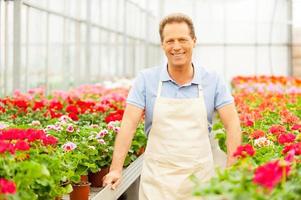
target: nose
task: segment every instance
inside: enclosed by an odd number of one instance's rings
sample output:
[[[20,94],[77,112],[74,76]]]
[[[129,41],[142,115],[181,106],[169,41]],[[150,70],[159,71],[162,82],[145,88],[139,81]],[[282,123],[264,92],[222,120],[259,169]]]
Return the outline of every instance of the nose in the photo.
[[[181,45],[180,45],[179,41],[175,41],[173,47],[174,50],[178,50],[181,49]]]

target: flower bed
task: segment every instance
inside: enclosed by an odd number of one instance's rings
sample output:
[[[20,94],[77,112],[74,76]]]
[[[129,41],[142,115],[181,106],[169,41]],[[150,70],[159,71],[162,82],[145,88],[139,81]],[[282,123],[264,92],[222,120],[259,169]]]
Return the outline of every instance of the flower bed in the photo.
[[[98,172],[101,168],[108,167],[111,162],[115,137],[119,130],[125,104],[125,100],[128,90],[123,88],[108,89],[98,85],[85,85],[67,92],[55,91],[47,96],[42,89],[31,90],[27,93],[15,92],[13,96],[0,99],[0,199],[53,199],[68,193],[72,191],[71,183],[79,183],[82,175],[86,175],[90,172]],[[125,162],[126,167],[139,156],[141,150],[146,144],[146,137],[143,130],[142,122],[138,128],[128,155]]]
[[[197,180],[193,179],[196,183],[195,194],[210,198],[213,197],[221,197],[224,199],[301,199],[301,102],[301,79],[293,78],[259,76],[261,77],[237,77],[233,79],[232,83],[236,106],[240,117],[243,136],[243,145],[238,148],[234,155],[238,158],[237,164],[225,170],[217,170],[217,176],[211,179],[209,183],[201,183]],[[216,133],[221,149],[226,150],[225,141],[226,137],[224,128],[220,122],[214,125],[213,129]]]

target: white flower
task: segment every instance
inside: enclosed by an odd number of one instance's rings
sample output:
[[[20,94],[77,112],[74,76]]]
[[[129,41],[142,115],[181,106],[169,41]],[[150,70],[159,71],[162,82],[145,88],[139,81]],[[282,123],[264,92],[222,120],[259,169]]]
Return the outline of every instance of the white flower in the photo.
[[[93,124],[92,123],[91,128],[97,128],[100,127],[96,124]]]
[[[58,131],[64,130],[63,129],[60,124],[56,124],[55,126],[55,130]]]
[[[8,127],[8,125],[1,122],[0,123],[0,130],[4,129]]]
[[[98,142],[101,144],[106,144],[106,143],[103,139],[99,139]]]
[[[55,125],[48,125],[46,128],[46,130],[56,130],[56,129]]]
[[[121,127],[114,127],[113,131],[114,130],[117,134],[119,132],[120,128]]]
[[[68,122],[72,122],[73,121],[69,116],[65,115],[64,115],[60,117],[59,120],[61,122],[64,124]]]
[[[265,137],[261,137],[259,138],[254,140],[254,145],[258,147],[270,146],[273,145],[273,142],[269,140]]]
[[[36,120],[33,121],[29,124],[33,126],[37,126],[41,125],[40,121]]]
[[[89,149],[95,150],[96,148],[93,146],[88,146]]]
[[[93,140],[94,138],[93,134],[92,136],[91,134],[88,138],[88,140]]]
[[[64,150],[65,151],[71,151],[75,149],[76,147],[77,149],[77,145],[75,143],[71,142],[69,142],[65,143],[62,147]]]

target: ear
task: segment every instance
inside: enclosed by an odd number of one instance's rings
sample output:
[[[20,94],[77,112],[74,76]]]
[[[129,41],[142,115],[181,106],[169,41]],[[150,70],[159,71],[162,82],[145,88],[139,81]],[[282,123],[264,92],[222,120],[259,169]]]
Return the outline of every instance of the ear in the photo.
[[[196,45],[197,40],[196,36],[193,40],[193,47],[197,46]]]
[[[161,47],[164,51],[165,47],[163,43],[163,40],[160,44]]]

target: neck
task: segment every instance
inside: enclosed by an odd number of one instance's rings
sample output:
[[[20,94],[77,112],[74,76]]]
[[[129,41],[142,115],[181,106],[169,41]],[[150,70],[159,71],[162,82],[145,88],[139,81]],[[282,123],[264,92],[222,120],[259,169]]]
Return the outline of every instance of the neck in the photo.
[[[187,64],[189,65],[182,66],[176,67],[178,66],[173,66],[168,64],[168,72],[170,76],[174,81],[180,85],[183,85],[187,83],[191,82],[192,78],[193,80],[194,71],[192,63]]]

